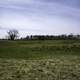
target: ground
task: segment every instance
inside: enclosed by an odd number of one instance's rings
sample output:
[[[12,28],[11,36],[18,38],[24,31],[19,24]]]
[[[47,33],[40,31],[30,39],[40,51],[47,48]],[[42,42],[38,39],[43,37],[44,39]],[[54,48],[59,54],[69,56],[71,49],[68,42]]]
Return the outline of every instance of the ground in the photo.
[[[40,40],[42,41],[0,41],[0,80],[80,80],[80,40],[43,40],[45,41]]]

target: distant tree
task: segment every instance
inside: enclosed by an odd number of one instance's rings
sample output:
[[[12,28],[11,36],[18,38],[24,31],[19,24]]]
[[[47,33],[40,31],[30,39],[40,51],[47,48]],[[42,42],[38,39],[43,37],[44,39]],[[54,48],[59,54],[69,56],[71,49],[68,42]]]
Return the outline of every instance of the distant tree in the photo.
[[[19,33],[18,30],[13,29],[11,30],[10,30],[6,33],[8,33],[8,38],[11,40],[15,40],[18,36]]]
[[[78,33],[76,36],[77,39],[80,39],[80,35]]]
[[[73,33],[71,33],[68,35],[68,39],[74,39],[74,37]]]

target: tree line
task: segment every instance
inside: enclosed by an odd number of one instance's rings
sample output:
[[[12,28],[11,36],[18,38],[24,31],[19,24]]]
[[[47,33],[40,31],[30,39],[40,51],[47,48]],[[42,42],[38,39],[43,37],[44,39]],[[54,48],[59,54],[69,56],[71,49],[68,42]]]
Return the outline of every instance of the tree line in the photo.
[[[80,39],[80,35],[79,34],[75,35],[72,34],[72,33],[68,35],[64,34],[60,35],[28,35],[24,38],[18,38],[19,36],[19,31],[14,29],[11,29],[13,30],[9,30],[8,33],[7,31],[8,35],[7,39],[10,40],[17,40],[15,39],[22,40],[57,40],[64,39],[62,40],[71,39]]]
[[[64,40],[69,39],[73,39],[71,40],[76,39],[80,39],[80,35],[75,35],[71,34],[67,35],[65,34],[61,34],[63,35],[31,35],[24,37],[26,38],[22,38],[20,39],[27,40],[58,40],[63,39]]]

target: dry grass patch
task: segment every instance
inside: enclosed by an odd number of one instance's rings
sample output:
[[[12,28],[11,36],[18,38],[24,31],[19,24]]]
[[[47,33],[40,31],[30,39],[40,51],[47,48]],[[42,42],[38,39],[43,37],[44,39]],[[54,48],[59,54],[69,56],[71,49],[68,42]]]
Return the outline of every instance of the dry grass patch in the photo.
[[[54,57],[53,59],[49,59],[35,60],[31,60],[15,59],[0,59],[0,80],[80,80],[80,57],[76,56],[64,56],[60,57]]]

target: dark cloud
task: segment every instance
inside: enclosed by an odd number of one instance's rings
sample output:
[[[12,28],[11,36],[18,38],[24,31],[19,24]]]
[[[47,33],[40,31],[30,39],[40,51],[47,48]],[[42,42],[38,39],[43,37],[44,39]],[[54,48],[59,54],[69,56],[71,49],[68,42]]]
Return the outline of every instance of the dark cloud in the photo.
[[[80,8],[80,0],[43,0],[43,1],[52,3],[56,2],[54,3],[59,3],[63,5],[72,6],[70,7]]]

